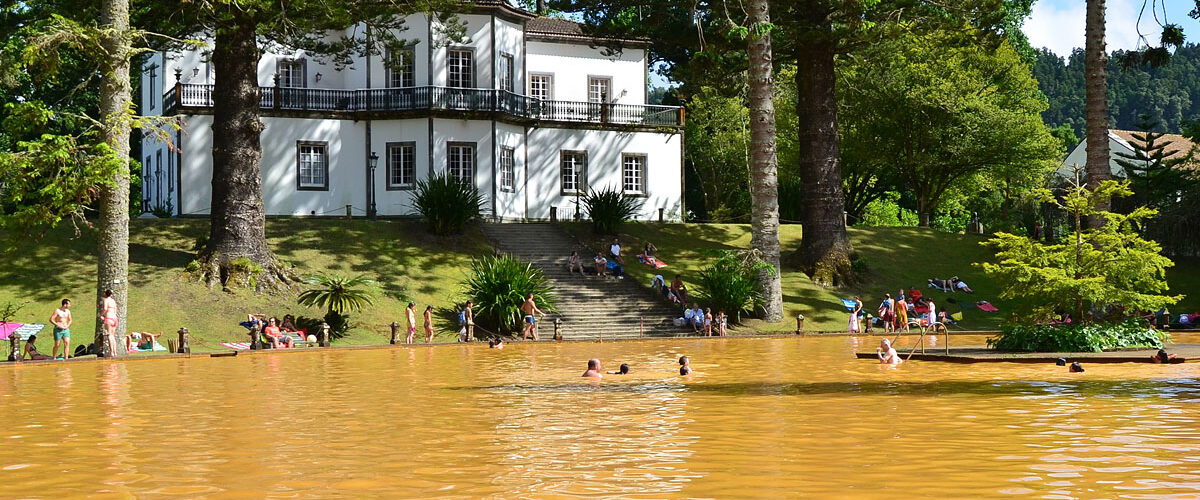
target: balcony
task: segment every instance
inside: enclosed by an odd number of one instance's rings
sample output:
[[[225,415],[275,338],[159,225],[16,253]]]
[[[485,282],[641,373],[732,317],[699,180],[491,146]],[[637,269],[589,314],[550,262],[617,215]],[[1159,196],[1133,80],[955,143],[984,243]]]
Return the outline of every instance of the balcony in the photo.
[[[353,119],[401,117],[414,114],[447,113],[487,113],[518,122],[550,122],[624,126],[637,128],[682,127],[684,114],[680,107],[542,100],[495,89],[477,89],[426,86],[422,87],[346,90],[270,87],[260,87],[260,109],[281,114],[328,113],[341,114]],[[179,84],[167,90],[163,97],[164,115],[210,110],[213,105],[213,84]]]

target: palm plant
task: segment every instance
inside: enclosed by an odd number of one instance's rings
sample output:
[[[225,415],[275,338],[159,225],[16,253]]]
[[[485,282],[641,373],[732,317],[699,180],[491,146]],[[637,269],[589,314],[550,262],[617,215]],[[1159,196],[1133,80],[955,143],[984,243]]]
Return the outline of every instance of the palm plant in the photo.
[[[635,217],[642,208],[643,200],[638,198],[626,196],[622,193],[612,188],[606,188],[602,190],[589,192],[581,201],[594,225],[594,231],[599,234],[615,234],[620,224]]]
[[[760,275],[767,274],[778,276],[774,267],[764,262],[759,252],[752,250],[743,252],[721,251],[707,268],[700,272],[700,299],[715,311],[725,310],[733,323],[740,322],[741,314],[747,311],[753,312],[762,309],[766,302],[760,287]]]
[[[473,184],[460,181],[445,174],[436,174],[428,179],[418,182],[411,204],[428,222],[433,233],[443,235],[461,232],[467,223],[479,216],[483,202],[482,196]]]
[[[372,280],[362,277],[347,277],[336,275],[317,274],[305,277],[302,282],[313,287],[300,293],[297,299],[300,305],[317,307],[326,309],[325,321],[336,334],[342,335],[348,327],[349,313],[358,311],[373,303],[372,293],[362,287],[373,284]]]
[[[464,285],[467,295],[474,303],[475,318],[504,331],[515,331],[519,328],[522,315],[520,308],[530,293],[534,293],[534,300],[539,309],[549,312],[554,310],[554,299],[551,293],[551,287],[540,270],[507,254],[487,256],[472,263],[471,273]]]

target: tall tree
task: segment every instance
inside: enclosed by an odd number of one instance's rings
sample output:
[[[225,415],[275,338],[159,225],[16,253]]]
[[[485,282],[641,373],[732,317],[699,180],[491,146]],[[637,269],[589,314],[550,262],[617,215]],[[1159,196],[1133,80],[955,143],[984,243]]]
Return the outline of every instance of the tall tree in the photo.
[[[751,133],[751,247],[761,252],[763,260],[775,269],[758,269],[758,282],[764,301],[764,320],[771,322],[782,320],[782,301],[780,264],[778,188],[776,147],[776,128],[774,106],[774,88],[769,5],[767,0],[749,0],[748,41],[749,69],[747,74]]]
[[[405,17],[414,13],[440,13],[444,18],[433,24],[444,43],[462,40],[465,30],[452,13],[465,5],[453,0],[418,0],[326,2],[314,0],[275,2],[264,0],[223,0],[202,3],[188,9],[178,10],[178,3],[165,0],[150,0],[139,18],[157,31],[178,37],[211,36],[213,70],[219,76],[214,84],[213,167],[210,235],[199,259],[207,283],[225,285],[231,272],[237,272],[231,261],[246,258],[261,268],[263,273],[254,281],[260,291],[287,287],[293,280],[265,242],[265,212],[262,196],[260,135],[264,127],[260,119],[257,66],[265,44],[305,51],[312,56],[333,61],[337,67],[349,66],[355,54],[381,54],[388,48],[399,48],[408,42],[400,36],[405,29]]]
[[[1103,181],[1111,179],[1110,152],[1108,141],[1109,120],[1107,98],[1107,74],[1108,56],[1105,43],[1105,0],[1086,0],[1085,45],[1086,100],[1085,139],[1087,143],[1085,169],[1087,176],[1087,187],[1094,191]],[[1101,199],[1089,220],[1093,227],[1098,227],[1101,222],[1094,218],[1109,209],[1109,200]]]

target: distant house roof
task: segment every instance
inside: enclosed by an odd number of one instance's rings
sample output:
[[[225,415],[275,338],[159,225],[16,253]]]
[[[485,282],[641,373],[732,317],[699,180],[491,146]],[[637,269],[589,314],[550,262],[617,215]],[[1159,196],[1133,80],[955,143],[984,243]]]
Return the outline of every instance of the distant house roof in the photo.
[[[1125,178],[1125,169],[1116,161],[1123,158],[1116,153],[1132,154],[1135,150],[1134,145],[1143,143],[1135,135],[1143,135],[1145,132],[1111,129],[1108,134],[1110,154],[1110,170],[1114,177]],[[1164,134],[1155,141],[1155,145],[1165,144],[1166,159],[1185,156],[1196,146],[1193,142],[1178,134]],[[1057,174],[1065,178],[1071,178],[1074,174],[1074,164],[1082,168],[1086,163],[1086,149],[1087,143],[1086,139],[1076,146],[1061,163]],[[1192,164],[1193,168],[1200,168],[1200,165]]]
[[[545,17],[538,17],[526,21],[526,32],[530,39],[548,41],[571,42],[585,42],[591,44],[617,43],[623,46],[636,47],[644,47],[649,45],[649,40],[640,38],[621,38],[601,37],[588,34],[585,30],[585,24],[566,19]]]

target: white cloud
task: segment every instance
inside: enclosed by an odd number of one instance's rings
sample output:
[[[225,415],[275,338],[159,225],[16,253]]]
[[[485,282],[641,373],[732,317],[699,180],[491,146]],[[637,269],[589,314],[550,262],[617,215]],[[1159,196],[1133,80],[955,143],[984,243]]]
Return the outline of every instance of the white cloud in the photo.
[[[1046,47],[1060,56],[1068,56],[1075,47],[1083,48],[1086,14],[1085,1],[1061,1],[1042,0],[1034,3],[1030,17],[1026,19],[1023,30],[1034,48]],[[1106,5],[1106,47],[1109,52],[1120,49],[1133,49],[1139,46],[1137,15],[1143,3],[1129,0],[1107,0]],[[1145,37],[1153,43],[1157,42],[1161,29],[1147,10],[1140,23]]]

